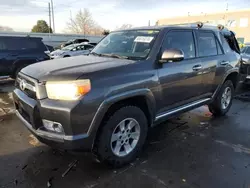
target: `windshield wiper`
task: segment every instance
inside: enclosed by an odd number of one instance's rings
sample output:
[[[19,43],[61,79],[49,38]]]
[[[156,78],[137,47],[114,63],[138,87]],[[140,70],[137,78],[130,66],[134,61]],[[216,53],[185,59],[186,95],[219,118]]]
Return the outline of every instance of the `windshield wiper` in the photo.
[[[122,56],[115,54],[100,54],[100,56],[112,57],[115,58],[124,59],[128,59],[130,58],[126,56]]]

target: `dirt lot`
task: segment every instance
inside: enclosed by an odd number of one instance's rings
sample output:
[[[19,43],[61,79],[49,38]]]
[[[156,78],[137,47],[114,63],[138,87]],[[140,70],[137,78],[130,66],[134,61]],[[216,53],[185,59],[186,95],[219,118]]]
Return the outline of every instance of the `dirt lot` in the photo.
[[[148,138],[147,143],[141,156],[133,163],[121,169],[111,169],[93,160],[91,154],[81,153],[72,153],[56,151],[38,142],[27,130],[20,122],[13,113],[10,91],[13,89],[13,82],[3,83],[0,87],[0,106],[4,111],[0,117],[0,187],[44,188],[44,187],[67,188],[84,188],[117,187],[121,188],[125,187],[146,188],[154,187],[167,188],[249,188],[250,184],[250,123],[249,119],[250,109],[250,103],[237,100],[235,100],[228,116],[221,118],[213,118],[205,106],[171,120],[151,129]],[[65,173],[71,164],[73,167],[69,172]]]

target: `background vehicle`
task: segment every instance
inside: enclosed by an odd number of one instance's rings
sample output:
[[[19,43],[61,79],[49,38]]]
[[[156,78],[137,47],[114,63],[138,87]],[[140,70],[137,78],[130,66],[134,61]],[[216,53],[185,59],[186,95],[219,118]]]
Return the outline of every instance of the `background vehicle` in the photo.
[[[10,76],[14,78],[20,70],[28,65],[41,61],[47,60],[50,59],[48,55],[44,53],[48,50],[47,49],[46,47],[43,43],[41,38],[19,37],[4,36],[0,36],[0,76]]]
[[[53,52],[54,50],[54,48],[53,47],[49,45],[45,45],[47,48],[49,52]]]
[[[249,85],[250,83],[250,45],[247,45],[241,49],[242,62],[240,71],[243,78],[243,83]]]
[[[93,152],[99,160],[115,166],[120,166],[128,163],[140,153],[146,138],[149,127],[156,125],[171,117],[200,106],[207,104],[211,112],[216,116],[225,115],[231,107],[234,91],[238,82],[239,69],[241,57],[239,47],[233,32],[226,29],[197,24],[193,25],[188,24],[181,26],[167,26],[136,28],[111,33],[98,44],[91,52],[89,56],[80,56],[69,59],[58,59],[27,67],[19,74],[13,96],[18,116],[32,133],[41,141],[49,145],[72,150],[82,149]],[[22,86],[24,82],[30,83],[27,88]]]
[[[62,58],[74,56],[83,55],[87,55],[91,52],[90,51],[95,47],[87,43],[82,43],[80,44],[73,44],[65,47],[60,50],[57,50],[51,53],[50,52],[50,56],[52,59],[57,58]]]
[[[63,48],[70,45],[75,44],[77,44],[85,42],[89,42],[89,40],[87,39],[73,39],[71,40],[70,40],[62,44],[61,43],[61,48]]]

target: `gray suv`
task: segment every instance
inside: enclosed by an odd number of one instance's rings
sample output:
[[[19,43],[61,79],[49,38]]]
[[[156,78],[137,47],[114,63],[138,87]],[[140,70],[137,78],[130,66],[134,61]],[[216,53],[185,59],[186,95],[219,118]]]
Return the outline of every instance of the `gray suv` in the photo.
[[[208,105],[211,112],[216,116],[226,115],[231,105],[234,93],[238,80],[240,60],[241,60],[239,48],[233,32],[221,27],[202,26],[202,24],[181,26],[164,26],[137,28],[113,32],[108,35],[94,48],[89,56],[83,56],[52,60],[29,66],[21,70],[17,78],[14,93],[14,102],[17,115],[31,132],[42,142],[54,147],[70,150],[85,150],[93,152],[99,160],[117,167],[129,163],[140,153],[150,128],[171,117],[203,105]]]

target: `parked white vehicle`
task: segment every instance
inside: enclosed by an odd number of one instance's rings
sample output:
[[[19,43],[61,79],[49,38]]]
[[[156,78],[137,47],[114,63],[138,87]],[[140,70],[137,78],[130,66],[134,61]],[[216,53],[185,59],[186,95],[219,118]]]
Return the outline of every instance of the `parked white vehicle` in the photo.
[[[58,58],[64,58],[74,56],[84,55],[88,55],[90,52],[94,47],[94,46],[87,43],[81,43],[79,44],[74,44],[70,45],[58,50],[56,50],[50,53],[50,57],[53,59]]]

